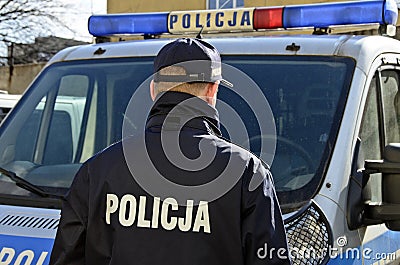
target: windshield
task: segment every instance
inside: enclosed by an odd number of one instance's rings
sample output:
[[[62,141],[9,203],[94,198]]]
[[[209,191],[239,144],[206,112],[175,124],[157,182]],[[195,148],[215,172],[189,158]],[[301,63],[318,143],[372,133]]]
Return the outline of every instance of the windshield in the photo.
[[[19,176],[46,190],[63,194],[67,191],[81,163],[109,145],[121,139],[126,107],[133,93],[151,75],[153,58],[114,59],[92,60],[57,63],[44,70],[0,129],[0,166],[14,172]],[[331,149],[334,144],[355,63],[349,58],[313,56],[256,56],[227,56],[223,58],[224,62],[241,70],[251,77],[263,92],[271,107],[275,122],[277,137],[275,157],[271,166],[280,202],[284,205],[291,205],[309,200],[317,190],[330,156]],[[247,132],[237,144],[250,143],[251,151],[263,158],[264,154],[260,150],[261,141],[270,135],[261,135],[256,118],[242,98],[228,89],[219,89],[218,98],[233,107],[244,122]],[[28,196],[35,196],[11,184],[8,178],[0,178],[0,194]],[[143,117],[148,116],[144,106],[152,103],[147,89],[143,94],[143,106],[135,108],[135,115]],[[224,127],[222,129],[224,136],[230,138]],[[224,113],[219,113],[223,120]]]

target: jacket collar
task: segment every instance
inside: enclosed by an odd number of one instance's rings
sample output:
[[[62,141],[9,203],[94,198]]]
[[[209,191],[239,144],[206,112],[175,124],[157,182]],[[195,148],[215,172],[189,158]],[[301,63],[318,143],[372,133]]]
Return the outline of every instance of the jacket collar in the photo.
[[[218,136],[222,136],[219,127],[219,122],[218,111],[213,107],[203,100],[195,96],[186,93],[169,91],[158,95],[150,111],[145,128],[148,129],[156,127],[168,130],[178,130],[183,127],[201,130]]]

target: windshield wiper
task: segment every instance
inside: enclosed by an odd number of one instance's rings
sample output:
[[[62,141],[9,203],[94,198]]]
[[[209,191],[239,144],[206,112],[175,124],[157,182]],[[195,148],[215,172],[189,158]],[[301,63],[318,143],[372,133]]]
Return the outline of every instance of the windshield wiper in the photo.
[[[36,194],[42,197],[55,197],[60,199],[64,199],[64,196],[47,192],[42,189],[34,184],[18,176],[13,172],[0,167],[0,173],[12,180],[17,186]]]

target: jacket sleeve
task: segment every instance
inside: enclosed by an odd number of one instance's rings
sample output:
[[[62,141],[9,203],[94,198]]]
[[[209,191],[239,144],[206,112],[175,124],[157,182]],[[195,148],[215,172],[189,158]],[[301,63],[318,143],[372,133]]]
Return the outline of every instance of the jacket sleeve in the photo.
[[[89,186],[87,165],[85,163],[80,169],[75,177],[65,201],[64,201],[61,213],[61,218],[56,237],[50,259],[50,265],[72,265],[85,264],[85,244],[88,209],[88,186]]]
[[[254,264],[291,264],[286,234],[284,227],[282,215],[273,184],[272,175],[262,164],[260,160],[253,158],[249,162],[248,167],[242,180],[242,204],[241,208],[242,222],[242,245],[244,256],[245,265]]]

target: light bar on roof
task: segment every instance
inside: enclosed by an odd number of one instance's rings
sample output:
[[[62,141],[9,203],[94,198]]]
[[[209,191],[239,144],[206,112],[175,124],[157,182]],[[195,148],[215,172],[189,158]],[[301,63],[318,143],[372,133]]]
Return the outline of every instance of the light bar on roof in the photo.
[[[336,25],[363,24],[370,23],[388,24],[395,25],[397,18],[397,5],[394,9],[388,4],[392,1],[385,1],[378,0],[376,1],[350,2],[317,4],[304,6],[289,6],[285,7],[283,21],[283,28],[308,27],[326,27]]]
[[[94,36],[105,36],[123,34],[159,34],[168,32],[167,26],[168,12],[161,13],[146,13],[124,14],[95,15],[93,15],[89,18],[88,24],[89,32]]]
[[[89,32],[94,36],[103,36],[123,34],[156,34],[169,33],[173,34],[198,33],[203,27],[203,32],[226,32],[249,31],[268,29],[314,27],[320,28],[338,25],[363,24],[378,23],[382,25],[395,25],[397,21],[398,11],[395,0],[371,0],[369,1],[346,2],[315,4],[278,7],[246,8],[214,10],[184,11],[157,13],[123,14],[103,15],[94,15],[89,18]]]

